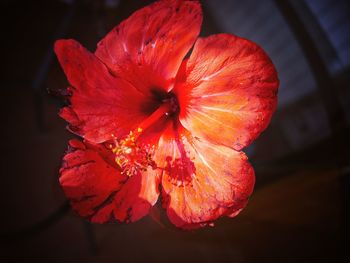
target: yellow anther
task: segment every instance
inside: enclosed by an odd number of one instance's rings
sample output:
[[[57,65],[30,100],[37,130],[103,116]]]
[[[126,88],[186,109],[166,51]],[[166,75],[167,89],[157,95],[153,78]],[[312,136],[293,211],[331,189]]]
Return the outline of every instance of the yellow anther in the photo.
[[[132,150],[131,148],[127,148],[123,151],[127,154],[129,154],[133,151]]]
[[[124,174],[130,177],[142,171],[146,171],[149,166],[155,169],[156,165],[152,158],[154,153],[155,147],[148,144],[146,145],[140,145],[136,142],[138,137],[143,129],[139,128],[132,132],[132,131],[124,138],[120,140],[116,139],[114,148],[111,149],[115,156],[115,161],[121,169],[121,174]]]

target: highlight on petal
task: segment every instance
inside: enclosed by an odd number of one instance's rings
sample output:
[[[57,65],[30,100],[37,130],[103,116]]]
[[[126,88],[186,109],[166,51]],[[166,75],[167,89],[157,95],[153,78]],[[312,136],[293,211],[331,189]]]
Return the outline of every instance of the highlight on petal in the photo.
[[[151,87],[163,88],[165,90],[171,89],[171,86],[183,59],[194,43],[200,31],[200,27],[202,22],[202,13],[200,5],[198,1],[165,0],[158,1],[137,11],[116,27],[103,39],[99,42],[98,47],[95,53],[113,72],[127,80],[138,89],[145,92]]]
[[[75,133],[94,143],[98,143],[108,141],[114,136],[121,136],[136,128],[136,123],[140,122],[149,114],[143,109],[146,105],[151,103],[152,98],[147,97],[138,91],[126,81],[112,75],[107,68],[100,60],[74,40],[60,40],[55,43],[55,51],[68,80],[72,86],[70,90],[72,94],[70,98],[71,105],[62,109],[60,115],[70,123],[70,130]],[[129,122],[131,118],[134,122]]]
[[[64,157],[59,180],[62,187],[74,210],[81,216],[87,218],[92,222],[97,223],[102,223],[117,220],[123,222],[132,222],[137,220],[148,214],[149,210],[156,202],[158,198],[158,177],[154,176],[152,172],[144,172],[131,177],[121,174],[119,169],[114,160],[110,150],[102,145],[94,145],[89,143],[76,140],[70,140],[70,149]]]
[[[250,144],[267,126],[277,105],[277,91],[279,83],[276,71],[270,59],[260,47],[252,42],[229,34],[219,34],[204,38],[198,38],[190,58],[183,63],[177,78],[179,83],[174,91],[178,96],[181,106],[180,121],[185,128],[191,131],[193,135],[216,144],[224,145],[239,150]]]
[[[209,225],[215,220],[222,216],[235,216],[244,208],[253,190],[255,180],[254,171],[243,152],[239,152],[227,147],[214,145],[209,142],[204,141],[182,134],[173,138],[169,137],[161,137],[155,159],[160,166],[163,167],[162,182],[162,199],[163,205],[167,210],[167,214],[170,220],[175,226],[186,229],[191,229]]]

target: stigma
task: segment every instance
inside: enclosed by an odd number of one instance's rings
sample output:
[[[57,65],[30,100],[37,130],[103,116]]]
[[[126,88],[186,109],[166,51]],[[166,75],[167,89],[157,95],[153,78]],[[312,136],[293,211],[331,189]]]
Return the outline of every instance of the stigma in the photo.
[[[121,169],[121,174],[124,174],[130,177],[140,172],[145,171],[150,167],[153,169],[156,169],[156,164],[152,158],[154,154],[155,150],[155,146],[148,144],[141,144],[137,142],[137,138],[139,137],[143,130],[143,129],[139,127],[135,131],[131,131],[124,139],[115,140],[115,147],[112,146],[112,151],[115,155],[115,161]]]

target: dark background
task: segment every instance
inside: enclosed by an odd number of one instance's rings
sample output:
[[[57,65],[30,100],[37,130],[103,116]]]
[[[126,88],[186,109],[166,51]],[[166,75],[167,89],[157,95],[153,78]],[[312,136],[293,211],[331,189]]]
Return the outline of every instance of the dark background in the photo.
[[[223,32],[229,32],[252,40],[262,46],[271,57],[278,71],[281,82],[278,109],[269,127],[247,151],[256,172],[257,184],[250,202],[245,210],[235,219],[220,218],[215,227],[187,232],[163,226],[148,217],[132,224],[90,225],[70,211],[58,183],[58,169],[69,138],[74,137],[65,130],[65,122],[56,115],[63,102],[55,95],[68,84],[51,48],[56,38],[74,38],[92,51],[98,42],[109,30],[136,10],[152,1],[111,0],[59,1],[9,1],[1,1],[1,119],[1,186],[0,262],[32,261],[37,262],[302,262],[337,262],[346,254],[349,237],[349,199],[350,156],[349,152],[350,100],[350,6],[347,0],[290,0],[202,1],[204,12],[203,36]]]

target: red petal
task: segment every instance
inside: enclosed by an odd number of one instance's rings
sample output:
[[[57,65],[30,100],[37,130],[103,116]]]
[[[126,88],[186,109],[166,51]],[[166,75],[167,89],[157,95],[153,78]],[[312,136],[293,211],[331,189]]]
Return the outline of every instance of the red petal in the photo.
[[[244,153],[236,151],[224,146],[217,146],[210,143],[186,136],[174,136],[178,139],[169,139],[162,137],[159,142],[159,146],[155,158],[158,165],[163,168],[162,185],[162,197],[163,205],[167,210],[168,216],[172,223],[179,227],[187,229],[196,228],[207,225],[222,216],[227,215],[232,216],[238,214],[246,204],[249,196],[252,192],[255,180],[254,172],[248,161]]]
[[[71,140],[70,143],[71,150],[64,156],[64,163],[60,171],[60,182],[65,193],[75,211],[80,215],[87,218],[93,222],[102,223],[116,219],[123,222],[136,221],[147,214],[151,206],[155,204],[159,194],[157,189],[158,183],[158,177],[154,176],[152,171],[148,173],[138,174],[130,178],[121,174],[113,160],[113,156],[110,151],[101,145],[94,145],[76,140]]]
[[[196,136],[214,143],[228,146],[238,150],[250,144],[267,126],[276,107],[277,101],[277,90],[279,83],[276,71],[270,59],[262,49],[252,42],[229,34],[219,34],[202,39],[198,39],[190,58],[184,62],[178,76],[179,85],[174,89],[178,95],[181,106],[180,120],[182,124]]]
[[[63,109],[60,114],[63,118],[70,122],[72,131],[90,141],[97,143],[103,142],[112,139],[112,134],[119,137],[136,128],[136,124],[142,121],[145,117],[147,113],[142,111],[142,107],[148,103],[149,99],[126,82],[110,74],[106,66],[97,58],[74,40],[58,40],[55,45],[55,51],[69,81],[74,88],[72,88],[72,95],[70,99],[71,106]],[[131,118],[134,122],[129,122]]]
[[[152,87],[156,87],[166,89],[170,89],[171,82],[176,75],[183,58],[192,46],[199,33],[202,20],[202,15],[200,6],[197,1],[184,1],[167,0],[163,1],[159,1],[139,10],[112,30],[99,44],[95,54],[117,74],[127,80],[140,90],[146,90]]]

